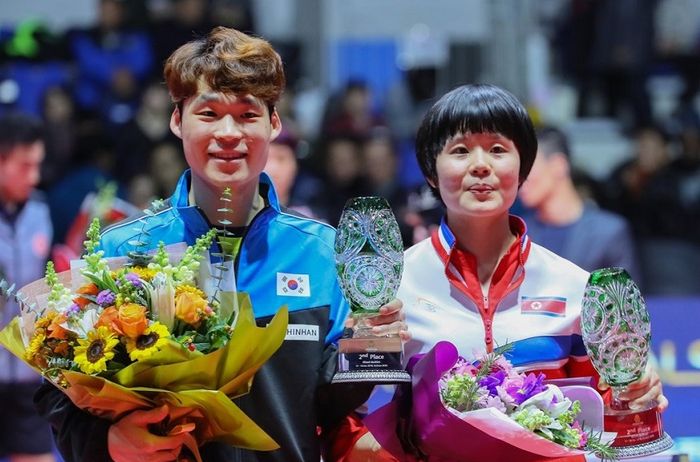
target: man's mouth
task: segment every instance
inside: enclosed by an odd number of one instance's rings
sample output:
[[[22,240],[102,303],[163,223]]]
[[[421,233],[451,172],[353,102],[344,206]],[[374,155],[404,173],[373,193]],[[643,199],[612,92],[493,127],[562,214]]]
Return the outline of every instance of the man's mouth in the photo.
[[[222,160],[237,160],[245,158],[248,155],[245,153],[230,151],[220,151],[218,152],[210,152],[209,155],[214,158]]]

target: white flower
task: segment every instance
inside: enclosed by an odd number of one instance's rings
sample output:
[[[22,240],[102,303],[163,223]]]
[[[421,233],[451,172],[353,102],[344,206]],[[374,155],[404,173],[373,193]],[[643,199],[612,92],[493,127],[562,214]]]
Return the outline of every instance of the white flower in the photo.
[[[157,273],[152,280],[150,285],[147,286],[150,294],[154,319],[158,321],[167,327],[170,332],[173,328],[175,317],[175,289],[173,285],[172,280],[162,273]]]
[[[98,311],[99,307],[93,304],[89,304],[87,309],[83,311],[81,316],[70,316],[67,321],[61,324],[62,327],[77,334],[81,338],[87,338],[87,333],[95,329],[94,325],[96,324],[99,318],[101,310]]]
[[[545,412],[555,419],[560,415],[568,410],[572,406],[572,402],[567,398],[563,394],[559,387],[549,384],[548,383],[545,390],[531,397],[522,403],[521,404],[521,408],[525,408],[529,406],[533,406]]]

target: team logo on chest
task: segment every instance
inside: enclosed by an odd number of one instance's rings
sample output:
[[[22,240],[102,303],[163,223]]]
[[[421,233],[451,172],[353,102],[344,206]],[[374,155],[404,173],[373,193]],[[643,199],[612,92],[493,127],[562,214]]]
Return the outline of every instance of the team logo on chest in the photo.
[[[530,314],[552,316],[562,317],[565,316],[566,310],[566,297],[529,297],[523,296],[521,299],[521,314]]]
[[[309,274],[280,273],[278,271],[276,281],[276,295],[281,296],[310,297],[311,295],[311,291],[309,279]]]

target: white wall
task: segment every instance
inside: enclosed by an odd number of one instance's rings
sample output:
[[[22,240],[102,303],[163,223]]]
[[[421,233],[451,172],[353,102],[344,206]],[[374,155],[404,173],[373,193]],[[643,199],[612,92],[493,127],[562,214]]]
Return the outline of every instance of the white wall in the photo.
[[[53,30],[63,30],[69,27],[93,24],[96,18],[97,0],[0,0],[0,25],[11,25],[27,19],[37,19],[41,21]]]

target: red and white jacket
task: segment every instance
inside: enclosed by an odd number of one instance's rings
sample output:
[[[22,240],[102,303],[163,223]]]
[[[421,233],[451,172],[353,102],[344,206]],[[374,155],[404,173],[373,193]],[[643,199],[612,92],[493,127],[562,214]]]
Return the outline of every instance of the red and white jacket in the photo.
[[[483,294],[477,275],[477,264],[474,256],[457,248],[455,238],[444,220],[431,237],[415,245],[406,251],[401,285],[397,297],[403,301],[406,318],[413,339],[405,345],[405,361],[415,354],[427,352],[437,341],[446,340],[455,344],[463,357],[470,359],[475,351],[491,351],[495,347],[510,343],[514,346],[507,356],[519,370],[540,370],[550,378],[557,378],[595,375],[582,342],[580,326],[580,310],[588,273],[574,264],[529,240],[524,220],[511,215],[511,228],[518,238],[498,264],[488,294]]]

